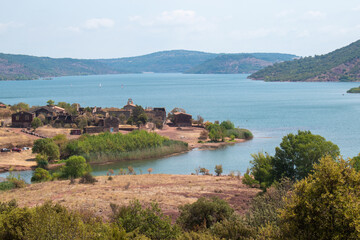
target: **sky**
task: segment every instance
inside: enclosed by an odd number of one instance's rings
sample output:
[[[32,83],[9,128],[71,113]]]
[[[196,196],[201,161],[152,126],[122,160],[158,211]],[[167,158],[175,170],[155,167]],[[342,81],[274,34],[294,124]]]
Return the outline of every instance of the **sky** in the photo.
[[[219,1],[209,0],[89,0],[0,0],[0,52],[5,53],[55,57],[88,58],[115,58],[141,55],[164,50],[184,49],[218,53],[270,52],[290,53],[300,56],[310,56],[324,54],[347,45],[360,39],[360,0],[223,0]]]

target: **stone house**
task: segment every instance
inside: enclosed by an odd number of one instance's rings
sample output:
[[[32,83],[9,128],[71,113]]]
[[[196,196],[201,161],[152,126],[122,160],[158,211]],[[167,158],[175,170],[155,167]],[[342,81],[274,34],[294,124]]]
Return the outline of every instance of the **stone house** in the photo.
[[[175,126],[180,127],[191,127],[192,125],[192,115],[180,112],[175,112],[174,115],[174,121],[173,121]]]
[[[24,128],[31,127],[31,123],[33,120],[35,116],[34,113],[29,112],[25,111],[22,111],[12,114],[12,125],[13,127],[17,127]]]
[[[131,98],[130,99],[129,98],[127,104],[122,108],[125,110],[130,110],[131,111],[136,108],[136,106],[133,102]]]

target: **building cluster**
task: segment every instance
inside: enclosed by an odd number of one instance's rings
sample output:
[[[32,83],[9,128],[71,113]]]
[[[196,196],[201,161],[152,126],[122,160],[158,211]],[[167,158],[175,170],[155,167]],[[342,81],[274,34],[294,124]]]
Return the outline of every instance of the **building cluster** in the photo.
[[[72,125],[77,123],[77,119],[81,116],[89,117],[89,115],[95,119],[89,126],[84,127],[84,133],[96,133],[108,131],[109,132],[119,132],[119,125],[126,122],[132,115],[132,113],[136,106],[130,98],[126,105],[120,109],[116,108],[104,109],[97,107],[83,108],[78,104],[76,104],[76,114],[69,113],[63,108],[56,106],[44,106],[38,107],[30,111],[22,111],[12,114],[12,126],[17,127],[26,128],[31,127],[31,124],[34,118],[42,116],[45,121],[60,125],[68,124]],[[165,125],[167,116],[165,108],[151,108],[149,107],[144,110],[150,122]],[[185,113],[174,113],[174,125],[180,127],[191,126],[192,122],[192,116]],[[73,130],[77,134],[80,132]]]

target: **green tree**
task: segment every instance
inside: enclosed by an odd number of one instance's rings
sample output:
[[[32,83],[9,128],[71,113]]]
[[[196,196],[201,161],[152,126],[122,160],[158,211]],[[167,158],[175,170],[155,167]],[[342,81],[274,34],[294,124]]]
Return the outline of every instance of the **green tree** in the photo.
[[[272,161],[273,157],[271,157],[268,153],[264,153],[260,152],[256,154],[251,154],[253,160],[250,161],[251,166],[252,165],[251,169],[251,173],[256,181],[256,183],[260,185],[261,188],[265,190],[267,188],[273,183],[272,166]]]
[[[31,123],[32,128],[35,130],[40,127],[44,125],[43,124],[40,118],[36,117],[35,117]]]
[[[21,111],[29,111],[29,105],[25,103],[21,102],[16,104],[15,104],[10,107],[11,110],[14,111],[18,112]]]
[[[55,104],[55,101],[54,101],[50,99],[50,100],[47,101],[47,105],[52,106],[56,105]]]
[[[35,160],[37,163],[37,167],[39,168],[48,169],[48,156],[46,155],[41,154],[37,154],[35,158]]]
[[[352,167],[357,171],[359,172],[360,170],[360,154],[357,156],[352,158],[350,164],[351,162]]]
[[[335,159],[340,154],[338,146],[329,141],[319,135],[315,135],[308,131],[301,131],[299,130],[297,135],[291,134],[284,136],[280,146],[275,149],[276,153],[273,159],[273,172],[275,180],[279,180],[283,177],[287,177],[294,180],[300,180],[307,176],[313,168],[313,164],[318,162],[323,157],[328,155]]]
[[[216,172],[217,176],[220,176],[222,174],[223,170],[223,169],[222,165],[216,165],[215,168],[215,174]]]
[[[222,140],[225,136],[224,129],[218,124],[213,124],[210,126],[209,137],[211,141],[214,141],[216,142]]]
[[[68,160],[67,158],[65,165],[62,169],[62,176],[65,178],[77,178],[82,176],[87,172],[89,172],[90,168],[90,167],[86,162],[85,158],[81,156],[71,156]]]
[[[58,159],[59,159],[60,155],[60,153],[58,145],[56,145],[52,139],[39,139],[35,141],[32,150],[33,153],[39,153],[48,156],[48,160],[51,161]]]
[[[49,172],[46,170],[42,168],[36,168],[31,179],[31,182],[42,182],[51,180],[51,176]]]
[[[229,120],[225,121],[224,121],[219,125],[222,127],[227,130],[233,129],[235,128],[234,123],[233,123]]]
[[[143,110],[142,106],[136,105],[136,106],[133,110],[131,116],[128,121],[128,124],[136,124],[138,127],[143,124],[146,124],[148,120],[148,118],[146,114],[144,108]]]
[[[280,227],[283,239],[360,239],[360,174],[353,169],[348,161],[341,159],[334,161],[332,157],[328,156],[321,159],[320,162],[314,165],[314,172],[306,178],[295,184],[293,193],[286,201],[285,206],[280,212],[281,223]]]
[[[128,232],[132,232],[136,230],[140,233],[151,239],[175,239],[180,234],[179,229],[175,226],[171,226],[171,221],[168,217],[164,216],[160,209],[156,203],[152,203],[149,208],[143,208],[138,200],[133,200],[129,206],[120,206],[113,204],[110,205],[112,209],[113,213],[113,219],[120,228],[124,228]]]
[[[184,230],[198,230],[204,228],[210,228],[214,224],[223,220],[230,219],[234,211],[227,202],[217,197],[211,198],[201,198],[192,204],[187,204],[179,207],[180,212],[180,216],[178,217],[177,222],[180,226],[182,226]]]

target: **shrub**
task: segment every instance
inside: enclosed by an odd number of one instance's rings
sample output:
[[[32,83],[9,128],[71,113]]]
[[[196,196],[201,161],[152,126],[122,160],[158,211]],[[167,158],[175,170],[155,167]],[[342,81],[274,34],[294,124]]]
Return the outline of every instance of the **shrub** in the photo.
[[[59,148],[54,142],[52,139],[39,139],[35,141],[32,150],[33,153],[39,153],[48,156],[48,160],[51,161],[55,160],[60,158],[60,153]]]
[[[147,170],[150,175],[153,170],[152,168],[148,168]]]
[[[215,173],[218,175],[216,176],[220,176],[223,171],[222,165],[216,165],[215,168]]]
[[[86,162],[85,158],[81,156],[73,156],[66,160],[65,166],[62,169],[62,176],[65,178],[77,178],[82,176],[87,172],[89,172],[90,168],[90,167]]]
[[[249,175],[249,171],[246,172],[248,173],[245,173],[242,179],[242,183],[248,186],[254,188],[252,187],[256,187],[259,186],[258,181],[257,181],[252,177]]]
[[[208,131],[206,130],[202,130],[204,131],[201,131],[199,138],[201,140],[207,140],[209,135]]]
[[[19,174],[18,177],[16,177],[12,174],[14,173],[10,173],[7,177],[7,181],[12,183],[15,189],[16,188],[23,188],[27,186],[25,185],[27,185],[23,179],[22,180]]]
[[[119,206],[111,203],[111,207],[113,212],[113,219],[120,228],[124,228],[126,232],[131,232],[137,229],[140,234],[143,234],[147,237],[151,239],[175,239],[179,234],[179,230],[176,226],[172,226],[169,218],[163,215],[160,209],[156,203],[152,203],[149,208],[143,208],[138,200],[136,200],[131,202],[129,206]]]
[[[224,131],[224,129],[218,124],[212,124],[210,128],[209,136],[210,140],[216,142],[222,139],[222,141],[225,136]]]
[[[176,239],[179,240],[219,240],[221,239],[217,237],[208,232],[197,232],[191,231],[189,232],[184,232]]]
[[[224,121],[219,125],[222,127],[227,130],[232,129],[234,129],[235,128],[234,123],[233,123],[229,120],[225,121]]]
[[[35,160],[37,163],[37,167],[39,168],[48,169],[48,157],[45,155],[41,154],[37,154],[35,158]]]
[[[202,173],[204,175],[209,175],[209,170],[205,168],[200,168],[200,173]]]
[[[36,117],[35,117],[31,123],[31,125],[34,130],[42,126],[43,126],[43,124],[40,118]]]
[[[91,173],[88,172],[86,173],[80,178],[79,183],[84,184],[93,184],[98,181],[97,179],[93,177]]]
[[[256,233],[255,229],[248,225],[247,225],[245,221],[238,216],[237,215],[233,215],[229,220],[224,220],[213,225],[210,230],[212,234],[220,238],[221,239],[234,239],[241,240],[254,239]]]
[[[256,182],[257,185],[258,183],[263,190],[264,190],[270,186],[273,183],[274,179],[273,181],[272,168],[273,170],[272,163],[273,157],[271,157],[268,153],[264,153],[260,152],[256,154],[252,154],[250,155],[254,158],[249,162],[252,166],[251,168],[251,172]]]
[[[5,182],[0,182],[0,191],[4,191],[14,189],[15,187],[14,183],[9,181],[3,181]]]
[[[51,176],[49,172],[46,170],[42,168],[38,168],[40,167],[36,168],[31,179],[31,182],[43,182],[51,180]]]
[[[210,227],[216,223],[230,218],[234,211],[227,202],[217,197],[211,198],[202,198],[198,199],[195,203],[191,204],[187,204],[179,207],[180,212],[180,216],[178,217],[177,222],[183,229],[188,230],[197,230]]]

